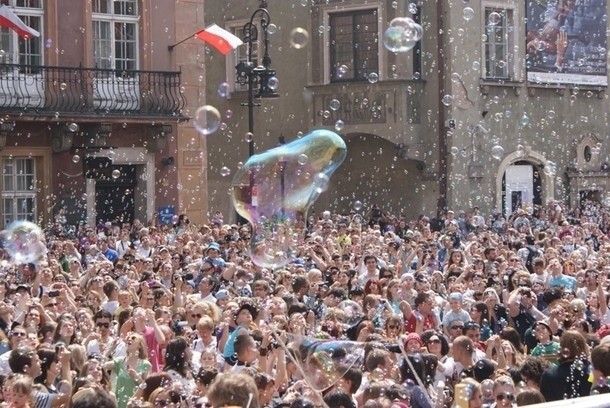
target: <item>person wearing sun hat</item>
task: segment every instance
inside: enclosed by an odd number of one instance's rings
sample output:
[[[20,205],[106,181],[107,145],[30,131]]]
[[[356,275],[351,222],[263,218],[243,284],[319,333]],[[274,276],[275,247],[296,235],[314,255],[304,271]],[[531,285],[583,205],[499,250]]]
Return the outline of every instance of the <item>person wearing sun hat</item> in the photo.
[[[224,327],[220,344],[224,342],[223,357],[228,364],[232,366],[237,362],[235,354],[234,345],[237,336],[243,333],[248,333],[251,328],[255,327],[254,322],[258,315],[258,310],[254,304],[248,301],[243,301],[235,312],[232,323],[236,325],[233,331],[230,333],[231,324]]]
[[[553,332],[548,322],[540,320],[536,322],[533,327],[533,330],[538,343],[533,349],[531,353],[532,356],[539,356],[545,358],[546,360],[556,364],[559,362],[560,352],[560,346],[558,342],[553,341]]]
[[[421,338],[419,334],[415,333],[410,333],[405,337],[404,342],[405,350],[407,354],[411,354],[421,352],[421,350],[424,345]]]
[[[221,273],[226,266],[226,262],[221,255],[221,250],[219,244],[215,242],[211,242],[207,247],[205,251],[205,257],[201,261],[202,267],[204,263],[211,263],[214,267],[214,273]]]

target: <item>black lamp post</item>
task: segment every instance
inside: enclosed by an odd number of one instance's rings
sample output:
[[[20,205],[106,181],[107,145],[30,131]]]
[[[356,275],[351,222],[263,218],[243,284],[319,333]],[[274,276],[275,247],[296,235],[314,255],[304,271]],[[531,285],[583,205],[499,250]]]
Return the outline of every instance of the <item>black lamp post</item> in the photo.
[[[276,98],[280,96],[275,91],[275,86],[269,82],[271,78],[277,79],[275,70],[271,69],[271,59],[268,52],[269,45],[268,30],[270,23],[270,15],[266,8],[267,4],[267,0],[260,0],[260,5],[253,13],[249,21],[244,25],[243,30],[244,36],[243,40],[247,47],[247,60],[239,63],[236,67],[237,82],[240,84],[247,84],[247,102],[240,104],[248,107],[248,130],[250,134],[248,141],[248,152],[250,158],[254,153],[254,106],[260,106],[260,103],[255,103],[254,98]],[[263,55],[258,66],[254,66],[252,55],[253,44],[258,41],[259,32],[256,22],[257,18],[259,20],[262,33],[262,39]],[[250,181],[250,203],[252,203],[252,192],[254,185],[254,175],[252,175]],[[239,222],[244,222],[243,218],[238,216]],[[259,88],[254,94],[256,85]]]

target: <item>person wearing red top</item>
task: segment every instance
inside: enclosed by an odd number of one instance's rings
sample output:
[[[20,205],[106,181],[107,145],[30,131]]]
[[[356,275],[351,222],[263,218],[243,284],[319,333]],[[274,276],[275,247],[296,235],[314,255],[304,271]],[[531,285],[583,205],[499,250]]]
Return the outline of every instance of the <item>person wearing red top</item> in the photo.
[[[439,326],[435,313],[433,311],[434,301],[429,293],[423,292],[418,294],[414,302],[415,304],[415,310],[412,310],[409,305],[405,306],[405,311],[404,315],[405,319],[405,331],[408,333],[416,333],[421,334],[424,330],[435,329]]]

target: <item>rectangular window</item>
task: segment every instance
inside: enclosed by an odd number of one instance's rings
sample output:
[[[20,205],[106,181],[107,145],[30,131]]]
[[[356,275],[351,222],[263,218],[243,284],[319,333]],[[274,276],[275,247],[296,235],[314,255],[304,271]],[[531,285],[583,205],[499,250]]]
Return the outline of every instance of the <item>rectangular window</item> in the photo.
[[[378,16],[377,9],[370,9],[333,13],[329,13],[330,43],[330,82],[351,81],[366,81],[371,73],[379,73],[379,49]]]
[[[513,10],[504,8],[490,7],[486,7],[484,15],[485,35],[484,47],[485,53],[485,78],[492,79],[513,79],[513,70],[514,56],[512,51],[514,39],[513,14]]]
[[[2,159],[3,176],[2,195],[3,220],[5,226],[15,220],[24,220],[35,221],[36,215],[36,194],[35,190],[36,178],[36,170],[35,159],[29,158],[9,158],[7,157]]]
[[[94,61],[97,68],[114,69],[121,71],[132,71],[138,69],[138,13],[136,0],[93,0],[93,43]]]
[[[249,45],[244,41],[244,43],[235,49],[232,53],[228,55],[226,67],[226,73],[228,80],[229,87],[231,92],[238,91],[247,91],[248,87],[247,82],[246,84],[238,83],[236,80],[237,73],[235,68],[239,63],[248,61],[248,49]],[[248,22],[244,20],[242,21],[231,21],[226,29],[239,38],[243,40],[245,39],[243,26]],[[251,56],[252,58],[253,68],[259,65],[258,53],[261,39],[261,31],[260,24],[256,24],[258,35],[257,40],[252,43]]]
[[[41,37],[36,37],[29,39],[22,39],[13,31],[6,28],[0,28],[0,45],[4,52],[0,59],[0,63],[21,65],[19,72],[25,74],[36,74],[40,72],[39,66],[43,65],[42,48],[43,19],[44,13],[42,0],[3,0],[1,4],[7,5],[25,24],[41,33]]]

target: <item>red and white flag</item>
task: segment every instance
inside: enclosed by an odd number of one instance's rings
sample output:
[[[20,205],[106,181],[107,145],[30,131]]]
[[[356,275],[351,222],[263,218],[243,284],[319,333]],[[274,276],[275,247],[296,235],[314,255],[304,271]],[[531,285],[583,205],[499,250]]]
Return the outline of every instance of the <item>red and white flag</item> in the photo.
[[[34,29],[26,25],[10,8],[5,5],[0,5],[0,26],[5,27],[11,29],[17,33],[21,37],[27,39],[34,37],[39,37],[40,33]]]
[[[202,30],[195,34],[195,37],[205,42],[224,55],[226,55],[239,46],[243,44],[243,41],[228,31],[223,29],[215,24],[212,25]]]

